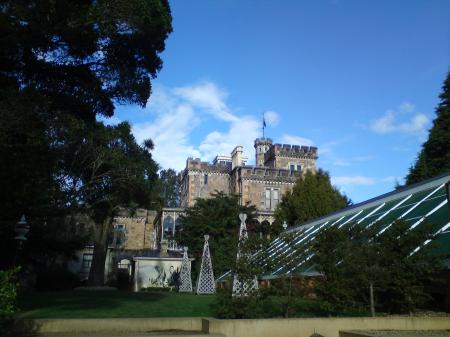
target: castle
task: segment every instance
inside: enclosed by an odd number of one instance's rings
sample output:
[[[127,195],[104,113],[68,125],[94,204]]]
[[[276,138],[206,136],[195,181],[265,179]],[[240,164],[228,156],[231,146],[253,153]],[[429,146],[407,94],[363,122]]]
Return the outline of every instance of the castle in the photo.
[[[259,138],[254,141],[255,155],[255,166],[246,165],[247,158],[243,156],[243,146],[236,146],[229,156],[220,155],[216,156],[212,163],[204,162],[199,159],[187,158],[186,167],[182,173],[181,192],[181,209],[193,206],[197,198],[209,198],[215,191],[238,195],[242,205],[249,203],[257,207],[257,219],[259,223],[266,221],[271,225],[274,221],[274,211],[281,200],[282,195],[292,188],[299,177],[306,171],[316,171],[316,161],[318,157],[318,152],[316,147],[281,144],[274,144],[271,138]]]
[[[187,158],[186,167],[182,172],[181,191],[181,208],[163,208],[159,211],[139,210],[132,216],[126,209],[115,218],[112,242],[109,248],[105,272],[107,274],[116,269],[125,269],[129,275],[134,274],[134,289],[137,290],[144,286],[154,286],[158,280],[160,286],[166,281],[160,280],[161,266],[165,266],[165,274],[170,275],[170,268],[181,263],[181,248],[173,238],[181,225],[180,218],[186,208],[193,206],[198,198],[209,198],[217,191],[238,196],[242,205],[249,203],[257,207],[256,220],[261,224],[265,222],[270,226],[274,221],[274,212],[283,194],[292,189],[297,179],[306,171],[316,172],[317,148],[313,147],[283,144],[273,144],[272,139],[263,137],[255,140],[255,165],[247,165],[247,159],[243,154],[243,146],[236,146],[229,156],[217,155],[211,163],[192,158]],[[72,267],[85,279],[89,271],[93,247],[87,247],[80,254],[78,265]],[[78,218],[78,227],[92,227],[92,219]],[[151,278],[155,283],[149,284]],[[134,261],[134,272],[131,262]]]

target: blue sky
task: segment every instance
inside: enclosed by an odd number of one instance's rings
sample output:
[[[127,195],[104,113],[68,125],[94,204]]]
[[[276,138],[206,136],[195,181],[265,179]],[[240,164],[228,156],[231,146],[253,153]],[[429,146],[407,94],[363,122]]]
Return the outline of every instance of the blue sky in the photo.
[[[172,0],[171,4],[174,30],[167,41],[166,51],[161,55],[165,65],[153,83],[153,93],[145,109],[134,106],[118,106],[115,115],[109,122],[128,120],[133,124],[133,131],[139,142],[149,137],[155,141],[154,158],[165,168],[183,169],[188,155],[210,160],[217,154],[228,154],[235,145],[242,145],[250,163],[254,162],[253,140],[261,134],[261,114],[266,113],[266,134],[276,142],[317,146],[319,150],[318,166],[330,172],[333,182],[356,203],[392,190],[397,179],[401,184],[408,168],[414,161],[434,117],[442,84],[450,65],[450,0],[404,1],[333,0],[287,1],[212,0],[198,1]]]

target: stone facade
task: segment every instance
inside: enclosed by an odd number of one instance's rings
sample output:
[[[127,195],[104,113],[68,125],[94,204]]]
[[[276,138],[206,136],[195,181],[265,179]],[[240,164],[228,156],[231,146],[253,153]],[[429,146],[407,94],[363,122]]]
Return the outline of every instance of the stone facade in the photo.
[[[283,144],[273,144],[271,138],[257,138],[255,142],[255,166],[246,165],[246,159],[242,154],[242,146],[237,146],[229,156],[217,156],[212,165],[199,159],[188,158],[185,169],[182,174],[181,207],[187,207],[194,206],[196,198],[209,198],[216,191],[221,191],[227,194],[235,194],[239,196],[242,204],[250,203],[256,206],[258,212],[257,216],[260,222],[264,221],[273,222],[273,213],[283,194],[292,188],[299,177],[306,171],[316,171],[316,161],[318,157],[317,147],[312,147]]]
[[[156,239],[154,236],[154,221],[157,216],[157,211],[138,209],[135,214],[128,214],[124,211],[116,217],[113,220],[115,240],[116,245],[120,245],[122,249],[129,251],[135,251],[156,248]]]
[[[217,191],[229,192],[230,180],[230,168],[228,164],[220,163],[220,162],[214,165],[206,162],[203,162],[199,159],[187,158],[186,169],[183,173],[183,178],[181,186],[181,207],[187,207],[192,206],[197,198],[208,198],[212,192]]]

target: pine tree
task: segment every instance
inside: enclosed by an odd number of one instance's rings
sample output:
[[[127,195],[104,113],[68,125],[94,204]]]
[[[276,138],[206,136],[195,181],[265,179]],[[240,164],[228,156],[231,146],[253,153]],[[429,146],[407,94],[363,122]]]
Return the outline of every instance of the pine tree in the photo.
[[[437,175],[450,171],[450,70],[443,86],[443,91],[439,97],[441,100],[436,110],[437,115],[430,130],[428,140],[424,143],[415,163],[409,170],[406,180],[407,185],[412,184]]]

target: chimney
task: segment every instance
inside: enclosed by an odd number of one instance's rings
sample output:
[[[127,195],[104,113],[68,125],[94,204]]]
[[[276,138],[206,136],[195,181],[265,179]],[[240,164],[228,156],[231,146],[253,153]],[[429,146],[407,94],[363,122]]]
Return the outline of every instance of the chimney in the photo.
[[[236,168],[234,167],[238,167],[242,166],[243,160],[243,147],[241,146],[236,146],[232,152],[231,154],[232,160],[232,169]]]

